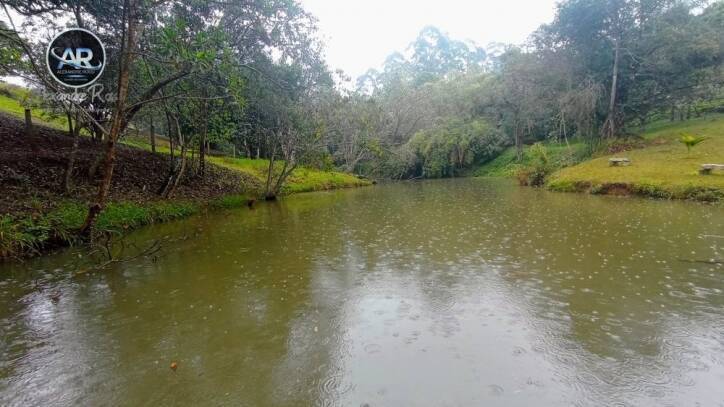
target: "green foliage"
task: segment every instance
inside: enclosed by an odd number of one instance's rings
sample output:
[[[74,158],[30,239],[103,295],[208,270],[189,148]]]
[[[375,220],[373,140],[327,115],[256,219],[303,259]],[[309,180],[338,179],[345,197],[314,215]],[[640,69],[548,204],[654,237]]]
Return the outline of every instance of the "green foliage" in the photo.
[[[73,202],[61,203],[55,210],[45,214],[36,214],[28,216],[13,217],[8,215],[0,216],[0,257],[10,257],[35,254],[48,246],[59,245],[72,245],[78,240],[77,232],[84,220],[87,210],[86,206]],[[143,205],[127,202],[112,203],[102,212],[97,221],[96,233],[107,233],[120,234],[147,224],[164,222],[189,216],[198,212],[199,208],[197,204],[185,202],[156,202]]]
[[[549,190],[557,192],[570,192],[568,193],[577,192],[581,192],[586,191],[590,189],[590,184],[582,183],[575,182],[566,180],[557,180],[555,181],[550,181],[545,185]]]
[[[210,203],[210,207],[218,208],[229,209],[242,207],[248,204],[250,198],[245,195],[228,195],[215,200]]]
[[[283,187],[282,192],[286,194],[334,189],[364,186],[370,185],[370,181],[362,179],[350,174],[335,172],[329,172],[314,170],[306,168],[298,168],[293,172],[288,181]]]
[[[715,188],[692,185],[688,185],[682,188],[681,188],[679,193],[675,195],[676,198],[683,199],[689,199],[704,202],[716,202],[724,200],[724,189]]]
[[[528,154],[530,164],[519,169],[516,175],[521,185],[534,186],[541,186],[545,184],[546,179],[550,173],[554,170],[554,166],[549,156],[548,150],[544,144],[540,143],[536,143],[528,149],[525,154]]]
[[[340,188],[370,185],[369,181],[360,179],[350,174],[338,172],[321,170],[303,167],[298,167],[291,174],[282,190],[283,193],[295,193]],[[251,175],[257,179],[260,183],[265,181],[269,164],[268,160],[260,159],[233,158],[227,157],[212,157],[210,160],[216,164],[230,169],[243,172]],[[282,163],[278,163],[274,166],[277,169],[276,176],[280,170]]]
[[[46,110],[41,107],[42,103],[32,92],[25,88],[0,82],[0,111],[24,120],[24,111],[26,107],[30,107],[33,115],[33,122],[39,124],[58,129],[64,130],[68,128],[66,119]]]
[[[451,156],[477,156],[473,148],[465,154],[455,153],[455,148],[466,144],[457,142],[451,122],[488,121],[504,134],[508,145],[522,145],[554,139],[569,144],[587,143],[591,155],[605,143],[611,148],[629,148],[600,138],[603,133],[621,136],[640,126],[646,126],[652,118],[669,110],[699,114],[698,105],[713,104],[721,94],[720,46],[722,5],[718,2],[698,10],[694,3],[667,1],[655,2],[644,8],[630,0],[569,0],[558,3],[554,21],[541,27],[531,37],[534,46],[528,48],[508,47],[477,54],[474,47],[463,46],[433,27],[427,27],[410,46],[411,54],[394,53],[388,57],[381,72],[371,71],[358,80],[359,93],[369,95],[370,104],[358,106],[359,111],[374,106],[381,110],[372,127],[376,133],[367,139],[379,139],[386,152],[363,158],[371,162],[362,165],[353,160],[354,166],[372,171],[388,170],[381,176],[426,177],[454,176],[464,172]],[[336,156],[360,157],[366,143],[354,140],[351,154],[346,150]],[[506,164],[506,171],[516,173],[524,164]],[[577,153],[568,163],[554,162],[556,168],[574,163],[581,158]],[[344,133],[355,134],[354,130],[368,127],[368,120]],[[409,154],[411,148],[417,158],[410,167]],[[601,131],[607,117],[612,117],[605,133]],[[614,90],[611,86],[614,75],[618,79]],[[540,181],[540,172],[533,171],[534,178]],[[476,67],[490,68],[482,74]],[[484,154],[479,161],[490,161]],[[617,71],[613,72],[615,58]]]
[[[533,156],[527,152],[532,147],[525,147],[522,160],[518,163],[515,148],[512,147],[505,150],[499,155],[493,159],[486,162],[477,168],[472,173],[473,176],[514,177],[521,168],[528,167],[534,164],[532,161]],[[545,144],[546,151],[550,162],[554,169],[562,168],[568,166],[573,165],[584,160],[589,157],[588,149],[586,144],[582,142],[577,142],[568,146],[564,144],[550,143]]]
[[[126,202],[110,204],[98,218],[97,223],[96,230],[102,232],[110,232],[119,233],[148,224],[166,222],[171,220],[190,216],[198,211],[198,205],[192,203],[182,202],[159,202],[147,204],[142,206],[134,203]]]
[[[632,191],[636,194],[653,198],[662,199],[670,199],[673,195],[671,191],[667,189],[662,185],[646,180],[644,180],[638,183],[637,183],[632,186]]]
[[[4,21],[0,21],[0,77],[13,74],[22,67],[22,50],[14,40],[17,36]]]
[[[47,240],[48,231],[44,224],[39,225],[33,218],[29,218],[18,221],[7,215],[3,215],[0,219],[0,258],[5,257],[13,257],[25,252],[37,252],[41,246],[42,242]]]
[[[693,147],[708,139],[707,137],[697,136],[689,134],[683,134],[678,141],[686,146],[688,152],[690,152]]]
[[[459,175],[476,161],[492,156],[500,150],[503,142],[502,135],[486,122],[481,120],[465,122],[459,119],[452,119],[442,125],[430,130],[419,132],[410,140],[409,145],[416,155],[421,166],[421,176],[428,178],[454,177]]]

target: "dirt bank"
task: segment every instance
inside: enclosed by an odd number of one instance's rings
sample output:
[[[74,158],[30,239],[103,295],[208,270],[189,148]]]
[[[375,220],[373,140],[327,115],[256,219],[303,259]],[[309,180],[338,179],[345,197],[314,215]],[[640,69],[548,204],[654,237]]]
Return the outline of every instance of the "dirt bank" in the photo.
[[[83,136],[80,140],[73,177],[74,188],[71,194],[65,195],[62,186],[67,162],[72,150],[73,139],[64,132],[44,127],[36,126],[34,135],[29,137],[24,134],[24,122],[0,112],[0,214],[16,215],[33,211],[47,211],[63,200],[88,201],[96,192],[98,183],[102,177],[102,170],[98,170],[92,178],[89,173],[104,145]],[[158,192],[164,184],[169,173],[169,156],[120,145],[119,146],[110,197],[110,201],[129,201],[141,203],[159,200]],[[260,189],[259,181],[252,176],[208,163],[205,177],[189,176],[184,178],[175,193],[174,199],[202,201],[233,194],[241,194]]]

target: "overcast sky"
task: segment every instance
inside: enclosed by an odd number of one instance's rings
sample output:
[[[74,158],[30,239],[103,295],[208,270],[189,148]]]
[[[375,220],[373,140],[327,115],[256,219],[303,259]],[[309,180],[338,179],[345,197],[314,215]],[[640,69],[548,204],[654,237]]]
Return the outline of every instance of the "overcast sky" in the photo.
[[[378,68],[390,53],[404,50],[424,26],[433,25],[450,34],[454,39],[471,40],[483,46],[490,42],[521,43],[541,24],[552,21],[556,0],[300,0],[303,5],[319,19],[320,30],[326,45],[327,61],[332,69],[341,68],[354,79],[370,68]]]
[[[327,60],[332,69],[342,68],[353,80],[370,68],[379,68],[387,56],[395,51],[404,51],[425,25],[433,25],[450,34],[454,39],[471,40],[483,46],[491,42],[520,44],[542,23],[550,22],[553,17],[556,0],[300,0],[303,5],[318,18],[320,30],[324,41]]]

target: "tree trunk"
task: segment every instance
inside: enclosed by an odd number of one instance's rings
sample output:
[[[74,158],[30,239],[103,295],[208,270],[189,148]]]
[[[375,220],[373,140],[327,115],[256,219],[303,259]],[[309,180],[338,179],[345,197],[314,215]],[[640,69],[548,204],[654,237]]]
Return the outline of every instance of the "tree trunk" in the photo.
[[[175,145],[174,140],[176,133],[175,129],[173,135],[172,134],[173,124],[171,114],[168,109],[166,109],[167,131],[169,142],[170,152],[169,171],[172,172],[174,171],[174,163]]]
[[[74,136],[74,130],[73,125],[72,116],[70,111],[67,111],[66,114],[67,119],[68,123],[68,133],[70,136]]]
[[[149,127],[150,135],[150,141],[151,145],[152,153],[156,153],[156,141],[155,128],[154,124],[153,117],[151,117],[150,122],[150,129]]]
[[[522,160],[523,156],[523,147],[521,133],[519,124],[516,122],[514,130],[514,136],[515,140],[516,152],[517,161],[519,162]]]
[[[266,182],[265,187],[265,200],[276,200],[276,194],[274,193],[272,184],[274,167],[276,152],[276,144],[270,150],[269,159],[269,163]]]
[[[271,186],[272,181],[274,165],[274,155],[270,156],[268,169],[267,178],[265,186],[265,200],[275,200],[276,196],[273,191]]]
[[[25,122],[25,133],[27,137],[29,137],[33,135],[33,130],[32,117],[31,110],[26,108],[25,110],[24,108]]]
[[[167,192],[165,198],[171,197],[177,188],[183,176],[186,169],[186,148],[182,146],[180,154],[180,161],[179,168],[174,177],[174,181],[170,188]]]
[[[205,157],[206,145],[205,140],[204,140],[206,136],[205,131],[202,131],[200,143],[199,156],[199,174],[203,177],[205,173]]]
[[[617,88],[619,65],[620,43],[619,37],[614,40],[614,61],[612,75],[612,81],[608,111],[608,115],[604,124],[602,133],[604,137],[611,137],[615,136],[617,131],[616,124],[616,104]]]
[[[183,138],[177,116],[173,114],[173,126],[176,137],[180,146],[179,163],[174,169],[173,164],[173,157],[172,160],[172,168],[168,180],[161,193],[162,198],[167,198],[172,196],[184,173],[186,168],[186,145]]]
[[[203,112],[203,124],[201,133],[200,138],[199,163],[199,172],[202,177],[205,175],[205,161],[206,143],[208,128],[208,102],[205,100],[203,103],[202,114]]]
[[[102,181],[99,187],[97,195],[91,204],[85,220],[79,232],[81,236],[90,237],[98,215],[104,209],[111,185],[116,155],[116,143],[124,124],[125,104],[128,92],[131,65],[136,45],[137,17],[133,15],[137,5],[130,6],[131,0],[125,0],[123,11],[123,42],[121,50],[122,56],[118,76],[117,100],[112,119],[112,124],[107,139],[105,154],[104,172]]]
[[[285,160],[283,165],[282,170],[274,186],[273,191],[273,196],[275,197],[280,193],[283,183],[287,176],[288,175],[287,170],[289,164],[288,160]]]
[[[80,136],[79,115],[76,113],[75,128],[70,125],[71,131],[71,135],[73,138],[73,142],[71,151],[68,160],[65,172],[64,180],[63,185],[63,189],[66,194],[70,194],[72,187],[72,175],[74,170],[74,166],[77,154],[79,144]],[[68,115],[69,123],[71,123],[71,116],[69,112]]]

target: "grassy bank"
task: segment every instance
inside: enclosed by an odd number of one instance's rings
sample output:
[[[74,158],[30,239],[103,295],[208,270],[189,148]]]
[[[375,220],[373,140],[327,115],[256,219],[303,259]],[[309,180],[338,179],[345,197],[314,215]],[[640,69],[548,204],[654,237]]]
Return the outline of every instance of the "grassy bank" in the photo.
[[[0,258],[35,255],[56,247],[72,246],[78,242],[76,232],[84,221],[87,210],[87,206],[75,201],[67,201],[61,203],[54,209],[46,213],[39,212],[18,217],[7,215],[0,216]],[[245,195],[229,195],[206,202],[192,201],[162,201],[142,203],[134,202],[113,202],[100,214],[96,224],[96,232],[104,234],[109,233],[119,236],[141,226],[184,218],[208,209],[227,209],[241,207],[247,205],[249,197]]]
[[[523,168],[529,167],[534,159],[530,153],[530,146],[525,146],[522,159],[518,162],[515,148],[511,147],[502,152],[499,156],[473,170],[471,175],[478,177],[514,177]],[[569,143],[571,144],[546,143],[546,149],[553,165],[557,167],[562,167],[572,165],[581,161],[587,157],[588,149],[587,145],[582,142]]]
[[[724,115],[715,115],[682,122],[660,122],[641,135],[639,140],[642,148],[638,148],[613,154],[604,154],[574,166],[559,170],[548,180],[547,187],[555,191],[634,195],[671,199],[690,199],[706,201],[715,201],[724,199],[724,174],[717,172],[707,175],[699,175],[700,165],[706,163],[724,164]],[[709,138],[688,152],[685,146],[678,141],[682,134],[690,134]],[[611,167],[608,161],[613,156],[630,158],[631,166]]]
[[[296,169],[288,178],[283,188],[282,192],[286,194],[363,186],[370,185],[370,181],[362,179],[350,174],[331,171],[323,171],[315,169],[301,167]],[[269,162],[264,159],[255,159],[224,157],[210,157],[209,161],[219,166],[233,170],[247,173],[257,178],[263,184],[266,180]],[[279,162],[274,165],[280,170],[283,163]]]
[[[58,118],[38,119],[37,115],[44,114],[40,109],[34,109],[34,123],[38,125],[35,134],[28,136],[24,133],[22,97],[23,89],[0,83],[0,184],[4,187],[0,198],[0,259],[37,254],[51,248],[76,244],[75,231],[81,226],[87,211],[87,202],[94,196],[101,173],[91,171],[103,145],[85,137],[81,138],[76,158],[72,193],[66,194],[61,188],[66,163],[72,147],[72,139],[65,134],[65,120]],[[206,209],[241,207],[262,194],[268,161],[209,156],[206,174],[202,177],[191,170],[177,188],[173,199],[160,200],[157,193],[165,184],[168,171],[168,146],[161,142],[157,154],[150,153],[150,146],[145,138],[127,138],[117,153],[117,162],[107,207],[99,217],[96,227],[97,231],[121,234],[141,226],[185,217]],[[289,178],[283,190],[283,194],[369,185],[369,181],[360,179],[350,174],[306,168],[297,168]]]
[[[351,174],[334,171],[328,171],[305,167],[299,167],[288,177],[282,190],[282,194],[287,194],[365,186],[371,185],[370,181]],[[227,169],[251,176],[258,181],[259,187],[266,183],[269,161],[265,159],[236,158],[228,156],[218,156],[210,155],[206,157],[208,162]],[[149,142],[144,138],[135,138],[125,139],[125,144],[148,151],[152,150]],[[169,147],[157,144],[156,151],[162,154],[169,154]],[[275,174],[279,173],[283,165],[283,161],[276,161],[275,166]],[[250,191],[250,193],[260,195],[263,191]]]

